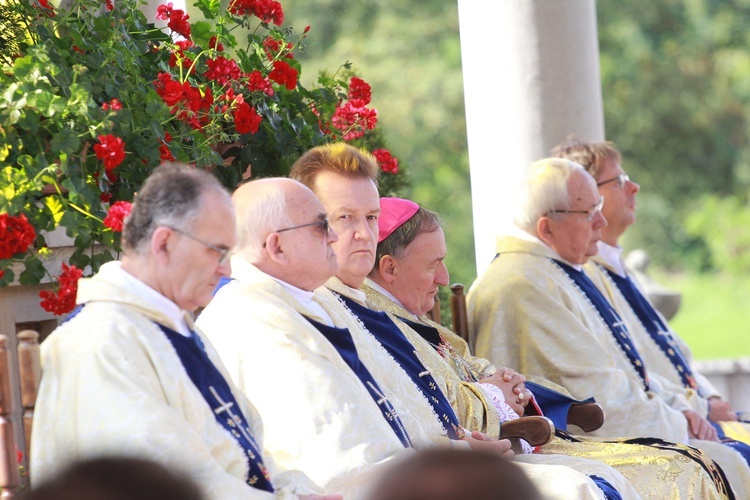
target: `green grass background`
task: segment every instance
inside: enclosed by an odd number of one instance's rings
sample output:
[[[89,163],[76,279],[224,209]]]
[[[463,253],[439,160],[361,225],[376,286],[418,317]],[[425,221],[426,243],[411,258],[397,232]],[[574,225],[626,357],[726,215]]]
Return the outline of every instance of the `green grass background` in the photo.
[[[681,308],[669,324],[688,344],[692,350],[695,359],[709,359],[750,357],[750,278],[743,276],[720,274],[669,274],[649,269],[650,276],[660,284],[682,294]]]

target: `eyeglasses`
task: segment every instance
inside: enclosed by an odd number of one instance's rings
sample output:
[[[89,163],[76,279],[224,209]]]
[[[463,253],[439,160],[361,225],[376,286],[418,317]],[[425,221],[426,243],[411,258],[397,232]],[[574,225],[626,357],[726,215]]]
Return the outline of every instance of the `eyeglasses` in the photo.
[[[322,219],[314,222],[287,228],[280,229],[273,232],[278,233],[306,227],[315,226],[322,226],[323,232],[327,235],[329,232],[329,222],[327,218]]]
[[[578,213],[587,215],[587,221],[592,221],[597,214],[601,212],[604,202],[604,197],[601,197],[599,201],[593,207],[593,208],[587,211],[583,210],[551,210],[546,213],[559,213],[574,214]]]
[[[197,242],[214,251],[219,254],[219,259],[218,264],[222,265],[226,263],[231,253],[231,249],[227,248],[222,248],[204,241],[180,229],[170,226],[166,226],[172,230],[192,240]]]
[[[597,184],[598,187],[612,182],[617,181],[617,185],[620,190],[625,187],[626,183],[630,181],[629,175],[624,174],[620,174],[615,177],[598,183]]]

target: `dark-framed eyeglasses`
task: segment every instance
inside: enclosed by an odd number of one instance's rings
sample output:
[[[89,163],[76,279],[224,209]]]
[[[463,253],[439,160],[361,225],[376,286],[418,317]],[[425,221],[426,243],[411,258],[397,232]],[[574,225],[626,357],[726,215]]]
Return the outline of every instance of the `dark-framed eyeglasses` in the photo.
[[[322,226],[323,231],[327,236],[329,233],[329,222],[327,218],[322,219],[314,222],[296,226],[280,229],[273,232],[279,233],[296,229],[314,226]]]
[[[620,174],[615,177],[606,180],[601,182],[597,183],[598,188],[599,187],[606,184],[617,181],[617,187],[620,189],[624,188],[625,186],[630,180],[629,176],[625,174]]]
[[[601,212],[604,202],[604,197],[601,197],[597,203],[589,210],[551,210],[546,213],[553,213],[576,214],[586,214],[587,221],[591,222],[597,214]]]
[[[197,242],[214,251],[219,254],[219,259],[218,264],[222,265],[227,262],[231,254],[231,248],[225,248],[214,245],[196,237],[189,233],[181,229],[169,226],[165,226],[170,229],[192,240]]]

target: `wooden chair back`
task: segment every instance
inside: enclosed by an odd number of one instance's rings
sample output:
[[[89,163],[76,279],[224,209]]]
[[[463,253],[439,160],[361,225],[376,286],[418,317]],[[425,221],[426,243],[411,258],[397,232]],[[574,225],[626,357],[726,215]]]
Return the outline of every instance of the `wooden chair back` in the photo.
[[[17,333],[19,370],[18,377],[13,377],[10,370],[9,354],[8,350],[12,344],[6,335],[0,335],[0,438],[2,449],[0,453],[0,500],[19,498],[20,482],[18,454],[19,450],[26,450],[26,461],[28,465],[34,407],[41,375],[39,340],[39,334],[31,330],[25,330]],[[19,384],[23,414],[24,443],[21,447],[15,441],[11,415],[15,411],[17,403],[13,400],[11,386],[14,382]]]
[[[2,491],[0,499],[13,499],[19,497],[20,477],[18,469],[16,446],[11,418],[15,406],[11,394],[11,384],[10,365],[8,357],[8,338],[4,335],[0,335],[0,439],[2,443],[2,450],[0,454],[0,487]]]
[[[466,296],[464,293],[464,284],[456,283],[451,286],[451,295],[450,300],[452,320],[452,325],[453,331],[467,342],[471,351],[473,352],[473,339],[470,333],[468,323],[468,317],[466,303]]]

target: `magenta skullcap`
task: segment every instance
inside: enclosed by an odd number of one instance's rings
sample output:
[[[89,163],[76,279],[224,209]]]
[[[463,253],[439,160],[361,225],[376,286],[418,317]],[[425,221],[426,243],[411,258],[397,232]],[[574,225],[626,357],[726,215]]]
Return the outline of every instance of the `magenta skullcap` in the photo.
[[[380,199],[380,205],[381,211],[378,219],[379,233],[379,238],[378,242],[381,242],[389,236],[403,224],[416,214],[419,209],[419,205],[409,200],[393,197],[384,197]]]

